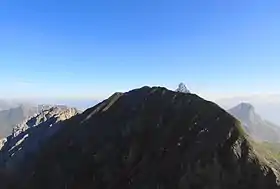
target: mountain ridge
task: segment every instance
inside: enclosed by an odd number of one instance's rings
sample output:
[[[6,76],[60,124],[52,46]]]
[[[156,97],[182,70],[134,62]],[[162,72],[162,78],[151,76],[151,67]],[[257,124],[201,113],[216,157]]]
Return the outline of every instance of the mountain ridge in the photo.
[[[27,120],[31,117],[42,112],[43,111],[51,108],[52,107],[58,107],[65,108],[68,106],[64,105],[60,105],[44,104],[40,104],[34,105],[36,104],[19,103],[19,104],[14,107],[13,107],[0,111],[0,139],[6,137],[12,133],[15,126]]]
[[[237,188],[259,188],[278,189],[276,172],[265,163],[262,159],[258,157],[237,120],[214,103],[206,101],[194,94],[177,93],[160,87],[144,87],[124,93],[116,93],[104,101],[80,114],[63,122],[60,131],[53,135],[37,156],[34,163],[22,177],[18,179],[14,188],[40,188],[44,189],[53,188],[111,188],[169,188],[200,188],[219,189],[226,188],[230,189]]]
[[[13,128],[13,132],[6,138],[1,139],[0,154],[0,167],[10,172],[17,171],[17,172],[28,163],[27,157],[32,157],[44,142],[56,132],[59,130],[59,123],[64,120],[68,119],[75,115],[79,113],[77,109],[73,108],[69,108],[65,106],[46,106],[40,112],[35,114]]]

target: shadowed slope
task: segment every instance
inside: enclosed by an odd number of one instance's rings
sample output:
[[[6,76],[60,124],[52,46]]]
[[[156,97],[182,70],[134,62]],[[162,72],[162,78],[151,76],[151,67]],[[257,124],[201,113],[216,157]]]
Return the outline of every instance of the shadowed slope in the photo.
[[[277,188],[275,176],[271,169],[256,156],[252,148],[244,136],[238,122],[230,115],[213,103],[206,101],[195,95],[191,94],[178,93],[157,87],[152,88],[145,87],[122,94],[118,92],[108,99],[81,114],[63,122],[60,132],[53,136],[37,157],[34,164],[19,181],[19,185],[13,188],[34,188],[49,189],[53,188],[70,189],[88,188],[105,189],[135,189],[146,188],[153,189],[157,188],[164,189],[197,189],[201,188],[214,189],[233,189],[264,188],[268,189]]]

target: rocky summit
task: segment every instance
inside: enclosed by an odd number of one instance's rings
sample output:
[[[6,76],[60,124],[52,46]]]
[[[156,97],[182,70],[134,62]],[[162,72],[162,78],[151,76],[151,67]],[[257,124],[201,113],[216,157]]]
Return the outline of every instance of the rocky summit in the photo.
[[[106,100],[80,114],[61,123],[61,129],[48,140],[32,160],[32,164],[20,176],[12,177],[4,174],[7,181],[12,180],[7,186],[8,188],[39,189],[136,189],[238,189],[278,189],[277,180],[278,173],[263,160],[256,152],[244,133],[238,121],[220,107],[193,94],[175,92],[159,87],[144,87],[124,93],[116,93]]]

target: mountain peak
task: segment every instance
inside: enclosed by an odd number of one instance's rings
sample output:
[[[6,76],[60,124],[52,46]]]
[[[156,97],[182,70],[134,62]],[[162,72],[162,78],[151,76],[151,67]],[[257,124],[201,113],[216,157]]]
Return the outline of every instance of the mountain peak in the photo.
[[[177,87],[176,92],[186,93],[190,93],[190,92],[184,83],[180,83],[178,86],[178,89]]]
[[[243,102],[234,107],[229,110],[229,112],[235,116],[239,117],[237,118],[247,119],[249,121],[255,121],[253,120],[257,117],[260,117],[256,114],[254,106],[252,104],[244,102]]]
[[[245,102],[243,102],[238,105],[239,106],[243,109],[249,110],[253,110],[254,112],[255,109],[253,105],[249,103]]]
[[[243,102],[236,106],[228,110],[228,112],[234,116],[236,118],[241,121],[242,125],[249,135],[255,139],[263,141],[278,142],[280,141],[280,131],[279,127],[274,125],[269,122],[262,119],[261,116],[256,113],[255,109],[252,104]]]
[[[172,91],[159,87],[144,87],[124,93],[118,93],[64,123],[62,128],[48,142],[32,162],[36,162],[26,173],[20,174],[19,179],[24,179],[20,185],[29,188],[69,188],[128,188],[132,189],[141,188],[246,188],[252,187],[258,189],[263,188],[276,189],[276,178],[271,169],[260,161],[240,129],[239,124],[235,119],[214,103],[207,101],[193,94],[185,94]]]

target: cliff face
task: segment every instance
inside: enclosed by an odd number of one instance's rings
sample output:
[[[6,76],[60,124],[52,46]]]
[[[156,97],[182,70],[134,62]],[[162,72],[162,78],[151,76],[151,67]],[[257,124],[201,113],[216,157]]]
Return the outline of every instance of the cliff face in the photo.
[[[170,91],[164,88],[154,87],[155,88],[145,87],[125,93],[116,93],[108,99],[81,114],[63,122],[60,131],[50,138],[37,155],[32,164],[21,177],[14,181],[10,188],[23,188],[30,189],[34,188],[49,189],[53,188],[70,189],[86,188],[107,189],[136,189],[140,188],[181,189],[246,189],[250,188],[259,189],[271,189],[278,188],[275,173],[256,153],[246,138],[238,122],[226,112],[213,103],[206,101],[195,95]]]

